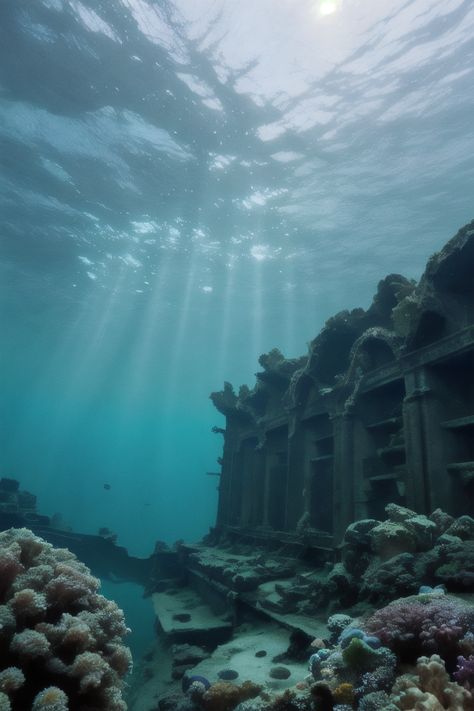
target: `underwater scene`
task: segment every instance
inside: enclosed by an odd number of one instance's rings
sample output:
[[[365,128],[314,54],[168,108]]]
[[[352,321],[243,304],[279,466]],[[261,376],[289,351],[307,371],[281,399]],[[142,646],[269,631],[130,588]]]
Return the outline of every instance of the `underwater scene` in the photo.
[[[0,711],[474,711],[474,0],[0,0]]]

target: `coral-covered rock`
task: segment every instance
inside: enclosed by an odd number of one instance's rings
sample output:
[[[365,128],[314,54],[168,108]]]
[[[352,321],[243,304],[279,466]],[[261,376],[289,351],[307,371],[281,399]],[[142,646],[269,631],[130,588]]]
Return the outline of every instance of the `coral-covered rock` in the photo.
[[[342,563],[336,563],[330,572],[325,583],[326,593],[330,599],[334,599],[335,595],[343,604],[348,605],[355,601],[357,594],[357,590],[356,583],[353,577],[346,569]]]
[[[372,529],[371,534],[372,544],[374,552],[383,560],[387,560],[401,553],[408,552],[414,552],[416,549],[416,540],[414,534],[404,524],[388,520],[381,523]]]
[[[403,552],[423,551],[431,548],[438,533],[438,527],[436,523],[426,516],[418,514],[410,509],[392,503],[387,505],[385,509],[389,519],[372,529],[372,540],[374,549],[382,558],[387,559],[391,555]]]
[[[454,520],[454,517],[439,508],[433,511],[429,517],[430,520],[434,522],[437,528],[437,534],[442,535],[450,527]]]
[[[464,541],[461,546],[453,546],[445,553],[444,560],[436,569],[434,573],[434,581],[438,583],[442,583],[450,589],[454,591],[472,591],[474,588],[474,541]]]
[[[370,545],[370,533],[374,527],[378,526],[379,521],[372,519],[363,519],[350,524],[347,528],[344,535],[344,542],[359,547],[359,548]]]
[[[327,621],[327,627],[331,635],[330,640],[331,643],[335,644],[339,638],[342,632],[353,622],[353,618],[349,615],[340,613],[335,614],[330,616]]]
[[[374,613],[364,624],[367,630],[381,639],[382,643],[394,651],[401,661],[409,662],[414,660],[423,653],[437,653],[441,655],[450,669],[454,669],[456,658],[462,650],[462,642],[466,634],[474,628],[474,606],[447,595],[436,595],[428,594],[399,599]]]
[[[204,711],[232,711],[240,702],[254,698],[260,693],[261,687],[249,681],[245,681],[242,685],[237,685],[230,682],[220,681],[212,685],[203,695],[200,700],[200,704]]]
[[[98,594],[99,582],[73,554],[64,549],[56,549],[26,529],[11,529],[0,534],[0,692],[9,702],[3,701],[4,706],[12,711],[31,709],[35,711],[68,711],[79,708],[109,711],[123,711],[127,708],[121,696],[122,680],[131,665],[130,651],[122,644],[122,638],[127,632],[122,612],[115,604]]]
[[[336,564],[321,587],[319,598],[315,599],[315,609],[325,603],[342,606],[349,606],[357,600],[367,600],[376,603],[416,593],[422,585],[434,586],[443,585],[451,592],[462,592],[474,589],[474,519],[468,516],[461,516],[457,520],[437,508],[429,518],[397,504],[389,504],[386,508],[388,519],[382,522],[371,519],[355,522],[347,528],[341,547],[341,562]]]
[[[471,517],[466,515],[454,520],[450,527],[446,531],[447,536],[448,535],[456,536],[463,540],[474,540],[474,519]]]
[[[384,600],[393,599],[394,596],[402,596],[416,592],[419,586],[419,580],[415,567],[416,559],[413,553],[401,553],[385,561],[381,562],[377,559],[373,560],[363,577],[360,589],[360,596],[368,598],[370,600]]]

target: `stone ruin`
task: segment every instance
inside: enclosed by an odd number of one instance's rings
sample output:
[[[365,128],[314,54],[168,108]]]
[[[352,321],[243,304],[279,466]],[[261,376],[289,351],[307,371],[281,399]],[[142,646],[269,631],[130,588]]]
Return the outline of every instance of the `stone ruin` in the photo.
[[[290,541],[301,540],[321,550],[334,550],[341,542],[347,526],[355,520],[383,518],[386,504],[393,503],[426,515],[439,507],[454,517],[474,514],[474,221],[462,228],[429,262],[418,284],[394,273],[381,280],[369,310],[342,311],[330,319],[309,346],[308,355],[289,361],[276,349],[260,357],[261,370],[254,388],[242,386],[237,395],[229,383],[210,396],[215,406],[226,417],[216,530],[249,539]]]

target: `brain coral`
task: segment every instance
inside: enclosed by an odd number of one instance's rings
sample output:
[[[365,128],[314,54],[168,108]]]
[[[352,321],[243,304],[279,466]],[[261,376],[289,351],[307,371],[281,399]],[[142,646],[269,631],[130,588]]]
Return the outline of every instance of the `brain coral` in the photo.
[[[0,534],[0,711],[102,711],[126,711],[126,706],[121,695],[122,679],[129,669],[131,662],[130,651],[122,644],[122,636],[127,633],[122,611],[112,602],[98,594],[99,582],[69,550],[55,548],[26,529],[11,529]]]

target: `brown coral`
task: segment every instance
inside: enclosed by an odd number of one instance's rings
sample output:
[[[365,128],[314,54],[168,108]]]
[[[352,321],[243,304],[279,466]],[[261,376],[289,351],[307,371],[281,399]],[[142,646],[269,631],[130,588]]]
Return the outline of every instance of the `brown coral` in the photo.
[[[230,682],[220,681],[212,685],[203,695],[201,699],[201,705],[204,711],[231,711],[240,703],[249,699],[255,698],[261,692],[261,687],[249,681],[245,681],[242,685],[237,685]]]
[[[92,708],[96,711],[125,711],[126,706],[121,696],[122,679],[130,667],[130,653],[122,643],[122,637],[127,631],[121,610],[112,602],[98,594],[100,583],[74,555],[65,549],[56,549],[26,529],[11,529],[0,534],[0,711],[66,711]]]
[[[332,691],[334,700],[337,704],[341,704],[352,705],[355,699],[354,689],[352,684],[348,683],[342,683]]]

